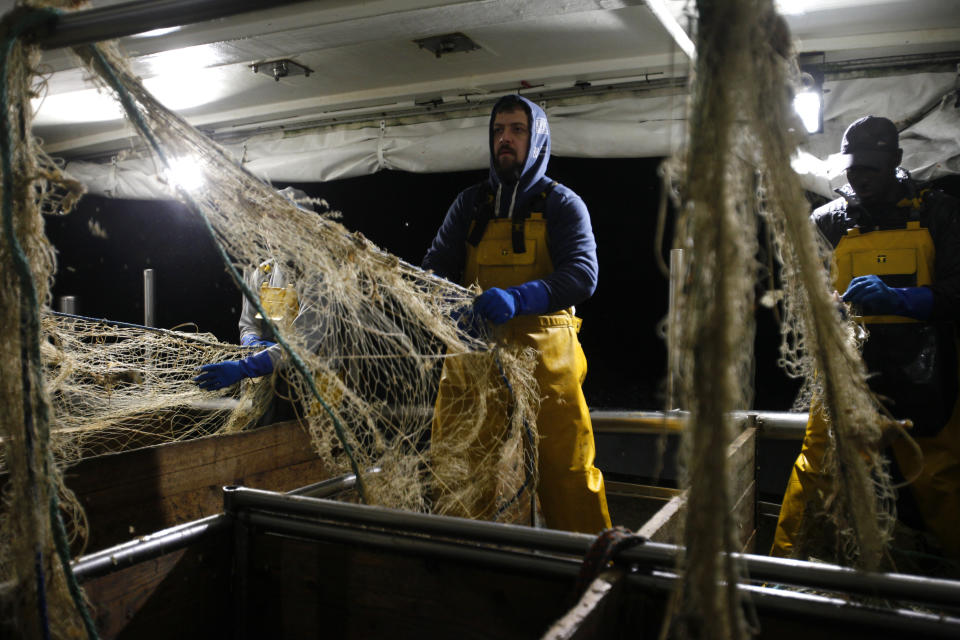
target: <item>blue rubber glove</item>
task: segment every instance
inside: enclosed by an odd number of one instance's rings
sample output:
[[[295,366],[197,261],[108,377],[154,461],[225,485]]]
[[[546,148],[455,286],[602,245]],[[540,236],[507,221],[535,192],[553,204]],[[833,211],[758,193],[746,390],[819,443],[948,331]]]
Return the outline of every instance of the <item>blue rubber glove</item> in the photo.
[[[474,300],[474,308],[479,315],[493,324],[501,324],[519,315],[533,315],[545,313],[549,303],[549,296],[543,281],[537,280],[528,282],[518,286],[510,287],[505,290],[493,287],[485,291]]]
[[[902,298],[904,305],[904,311],[903,315],[919,320],[929,320],[932,315],[933,307],[933,291],[929,287],[921,286],[917,287],[897,288],[893,290]]]
[[[268,352],[265,350],[240,360],[231,360],[219,363],[208,364],[200,367],[201,373],[192,380],[203,390],[214,391],[230,386],[245,378],[259,377],[273,372],[274,368],[273,360]]]
[[[241,339],[241,346],[258,346],[269,347],[274,345],[277,343],[263,339],[261,337],[254,334],[246,334]]]
[[[933,297],[932,290],[926,287],[890,288],[877,275],[867,275],[854,278],[843,295],[843,301],[859,305],[862,315],[898,315],[923,320],[928,319],[932,313]]]

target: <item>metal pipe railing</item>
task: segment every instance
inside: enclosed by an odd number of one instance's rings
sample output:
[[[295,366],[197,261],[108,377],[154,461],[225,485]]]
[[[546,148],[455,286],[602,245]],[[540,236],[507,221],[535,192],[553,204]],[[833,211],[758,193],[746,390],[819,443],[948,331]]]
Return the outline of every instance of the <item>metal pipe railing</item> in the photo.
[[[579,558],[585,554],[596,538],[590,535],[415,513],[373,506],[341,503],[240,487],[224,487],[225,511],[255,510],[303,518],[317,518],[343,523],[388,529],[405,534],[419,534],[549,552],[568,554]],[[911,575],[865,572],[840,566],[745,554],[734,554],[742,560],[751,579],[806,586],[841,592],[922,602],[955,607],[960,603],[960,582]],[[673,568],[680,548],[675,545],[648,542],[623,552],[619,557],[624,563]]]
[[[684,429],[689,413],[681,411],[666,411],[591,410],[590,415],[595,433],[647,434],[652,433],[670,433],[679,432]],[[752,422],[759,428],[759,438],[799,440],[803,439],[807,418],[807,413],[795,413],[757,410],[734,412],[735,417]]]
[[[222,513],[168,528],[80,558],[72,562],[73,572],[77,580],[81,582],[104,575],[177,551],[218,532],[225,531],[230,523]]]
[[[72,563],[74,573],[79,581],[87,580],[174,552],[226,529],[230,523],[225,514],[221,513],[172,527],[81,557]],[[347,474],[289,491],[289,495],[305,495],[317,498],[331,497],[353,488],[357,482],[354,474]],[[373,468],[367,473],[380,473],[380,468]]]
[[[520,573],[575,581],[580,571],[581,559],[576,556],[547,555],[496,546],[476,546],[464,542],[412,536],[408,534],[365,528],[360,525],[348,526],[334,522],[320,522],[243,508],[237,513],[240,525],[255,527],[267,532],[320,541],[375,548],[397,554],[427,556],[436,559],[508,570],[512,574]],[[868,604],[822,595],[802,594],[741,583],[739,590],[767,614],[783,614],[856,625],[863,629],[882,629],[889,632],[912,633],[924,638],[955,637],[960,630],[960,618],[901,608],[879,608]],[[675,591],[677,575],[668,571],[653,571],[628,573],[626,579],[632,586],[667,597]],[[624,552],[618,558],[626,563],[628,554]]]
[[[82,558],[74,563],[74,573],[81,582],[176,551],[217,533],[225,534],[231,526],[245,529],[251,526],[270,532],[386,549],[396,552],[430,555],[547,576],[573,579],[579,571],[581,559],[596,539],[589,535],[414,513],[379,507],[342,503],[240,487],[224,488],[225,513],[177,526]],[[837,566],[739,554],[751,581],[765,581],[874,597],[900,600],[944,607],[942,611],[920,613],[902,608],[882,608],[824,594],[816,596],[743,584],[739,587],[767,611],[814,616],[850,623],[901,630],[914,629],[923,637],[949,637],[960,632],[960,618],[955,613],[960,597],[960,582],[896,574],[867,573]],[[636,569],[626,577],[631,584],[667,593],[675,587],[674,567],[679,546],[648,542],[620,553],[617,560]],[[351,487],[349,475],[295,490],[331,495]]]

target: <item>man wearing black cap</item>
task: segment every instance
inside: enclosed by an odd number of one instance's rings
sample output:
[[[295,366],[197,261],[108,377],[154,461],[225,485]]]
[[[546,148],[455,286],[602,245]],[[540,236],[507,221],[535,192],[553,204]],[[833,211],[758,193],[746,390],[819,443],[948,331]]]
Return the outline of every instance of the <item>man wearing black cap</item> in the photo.
[[[841,145],[848,184],[837,190],[841,197],[815,210],[811,219],[833,247],[836,266],[834,286],[868,330],[869,337],[863,346],[863,358],[871,375],[870,386],[896,418],[913,422],[911,435],[921,447],[922,460],[902,437],[891,446],[894,479],[915,478],[908,488],[899,491],[898,515],[905,524],[934,533],[946,553],[960,557],[960,417],[955,417],[958,393],[958,363],[955,330],[960,314],[960,202],[940,191],[920,188],[899,165],[902,157],[896,125],[884,117],[867,116],[848,126]],[[822,498],[830,494],[830,480],[821,470],[830,427],[816,403],[811,409],[804,442],[788,484],[775,535],[772,555],[802,558],[820,553],[822,544],[833,545],[818,535],[829,531],[815,517],[823,511]]]

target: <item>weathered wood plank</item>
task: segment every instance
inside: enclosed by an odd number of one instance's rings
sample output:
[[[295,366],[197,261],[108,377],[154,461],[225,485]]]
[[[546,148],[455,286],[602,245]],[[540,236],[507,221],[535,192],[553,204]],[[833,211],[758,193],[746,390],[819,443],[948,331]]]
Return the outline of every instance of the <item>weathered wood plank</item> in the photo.
[[[755,519],[755,513],[756,483],[752,481],[750,483],[736,501],[732,509],[733,520],[737,530],[738,540],[743,551],[747,551],[747,548],[753,540],[756,530]]]
[[[463,640],[526,640],[539,637],[564,611],[574,582],[571,578],[547,573],[539,574],[447,558],[420,557],[386,549],[370,550],[337,543],[317,542],[253,533],[250,547],[249,602],[255,604],[241,614],[247,617],[242,622],[249,638],[336,638],[342,640],[376,638],[423,640],[457,638]]]
[[[231,595],[231,577],[232,555],[231,530],[226,528],[191,546],[85,582],[82,586],[93,609],[94,620],[101,638],[105,640],[116,638],[156,639],[181,638],[219,638],[232,636]]]
[[[541,640],[581,640],[592,638],[610,637],[607,611],[619,609],[622,594],[625,588],[625,573],[622,569],[614,568],[603,571],[592,582],[574,607],[551,627]]]
[[[754,501],[756,489],[754,480],[757,430],[752,427],[743,431],[728,447],[727,456],[730,473],[730,489],[734,502],[732,510],[738,524],[740,542],[742,546],[752,537],[755,526],[754,509]],[[686,492],[672,499],[642,526],[638,533],[656,542],[679,543],[678,535],[685,512],[686,502]]]
[[[330,477],[330,472],[314,453],[306,433],[297,422],[284,422],[246,432],[167,444],[82,460],[65,471],[66,484],[74,491],[86,513],[89,524],[88,550],[102,549],[135,537],[222,511],[221,486],[237,484],[278,491],[286,491]]]
[[[678,539],[683,516],[685,512],[687,496],[685,492],[676,496],[665,505],[646,523],[638,530],[638,534],[652,541],[664,543],[675,544]]]

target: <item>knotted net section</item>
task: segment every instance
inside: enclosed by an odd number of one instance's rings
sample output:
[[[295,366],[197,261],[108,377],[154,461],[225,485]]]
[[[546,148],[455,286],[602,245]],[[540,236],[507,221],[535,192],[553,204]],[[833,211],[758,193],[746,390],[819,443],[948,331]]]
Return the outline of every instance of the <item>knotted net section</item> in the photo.
[[[672,630],[684,638],[744,638],[751,632],[737,586],[743,572],[730,554],[740,551],[733,518],[726,450],[737,434],[734,411],[751,406],[755,287],[759,279],[758,219],[770,228],[784,292],[781,354],[789,373],[804,377],[832,424],[825,471],[833,480],[833,492],[824,498],[825,515],[839,531],[835,560],[876,569],[889,539],[894,517],[893,492],[880,446],[881,434],[891,423],[867,385],[866,371],[857,348],[855,326],[842,314],[828,278],[831,251],[809,221],[810,208],[797,174],[789,167],[804,128],[792,108],[793,89],[799,77],[787,27],[770,0],[698,0],[697,48],[686,151],[664,166],[672,183],[680,185],[676,197],[680,213],[673,246],[685,250],[684,280],[670,341],[678,351],[682,404],[690,413],[684,448],[688,502],[681,569],[683,577],[674,602]]]
[[[63,592],[71,575],[59,569],[53,547],[57,527],[61,527],[61,563],[69,559],[68,530],[83,529],[79,508],[61,508],[58,496],[70,497],[59,476],[60,465],[85,453],[112,450],[145,438],[160,441],[239,430],[254,424],[282,381],[317,454],[332,474],[356,473],[360,501],[419,512],[490,517],[489,511],[473,513],[479,495],[495,497],[495,520],[514,521],[527,515],[535,480],[536,417],[539,403],[535,353],[505,344],[470,318],[475,292],[401,261],[340,224],[334,216],[305,210],[244,169],[240,162],[153,98],[111,44],[78,47],[75,51],[106,90],[116,95],[163,177],[185,162],[202,185],[195,189],[169,184],[178,199],[203,219],[239,289],[263,317],[270,318],[244,277],[268,258],[281,265],[299,300],[299,315],[288,325],[267,321],[284,353],[276,373],[215,392],[200,391],[192,381],[199,365],[248,356],[254,351],[207,335],[157,330],[50,313],[50,282],[55,269],[54,253],[44,235],[41,211],[68,212],[84,190],[50,163],[30,133],[30,98],[41,91],[37,51],[16,41],[4,80],[13,98],[9,130],[20,135],[8,149],[14,164],[4,166],[4,200],[12,202],[0,250],[3,382],[2,431],[4,468],[9,474],[0,526],[0,594],[21,598],[13,608],[37,616],[36,630],[55,624],[54,637],[74,635],[84,624]],[[433,407],[445,361],[457,358],[457,373],[473,381],[471,397],[448,412],[458,425],[458,437],[436,452],[431,446]],[[496,446],[478,458],[476,450],[492,420],[500,424]],[[74,589],[73,604],[83,603]]]

